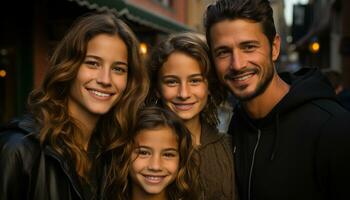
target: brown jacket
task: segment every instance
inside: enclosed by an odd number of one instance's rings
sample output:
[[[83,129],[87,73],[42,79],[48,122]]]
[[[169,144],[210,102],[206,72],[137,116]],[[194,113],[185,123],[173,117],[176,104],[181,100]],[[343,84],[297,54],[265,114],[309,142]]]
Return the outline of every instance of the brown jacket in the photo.
[[[201,145],[199,146],[200,162],[200,179],[202,190],[201,199],[208,200],[237,200],[236,195],[236,190],[234,169],[233,158],[232,141],[230,136],[226,134],[219,134],[218,130],[215,128],[203,123],[201,137]]]

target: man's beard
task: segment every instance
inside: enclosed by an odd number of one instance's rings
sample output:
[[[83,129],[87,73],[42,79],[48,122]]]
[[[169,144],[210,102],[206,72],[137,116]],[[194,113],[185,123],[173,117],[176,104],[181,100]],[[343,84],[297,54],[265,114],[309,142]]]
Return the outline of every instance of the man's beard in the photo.
[[[267,67],[270,67],[266,70],[266,74],[261,81],[258,82],[255,91],[247,95],[238,95],[233,91],[230,88],[230,90],[237,99],[243,102],[245,101],[249,101],[260,95],[265,92],[266,88],[268,87],[272,80],[274,75],[274,71],[272,62],[271,60],[271,65]],[[248,70],[243,70],[245,71],[233,72],[230,73],[224,76],[225,79],[230,79],[233,77],[239,75],[237,74],[242,74],[246,72]],[[258,70],[254,68],[255,69],[247,69],[250,71],[254,71],[255,75],[258,75],[259,71]]]

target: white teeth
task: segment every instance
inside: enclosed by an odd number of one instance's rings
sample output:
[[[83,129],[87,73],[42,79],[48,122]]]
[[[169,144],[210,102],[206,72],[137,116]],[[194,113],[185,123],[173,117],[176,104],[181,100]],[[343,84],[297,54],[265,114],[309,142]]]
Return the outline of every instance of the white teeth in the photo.
[[[245,76],[234,78],[237,80],[242,81],[247,79],[253,76],[253,74],[250,74]]]
[[[107,97],[111,95],[110,94],[102,93],[95,90],[91,90],[91,92],[95,94],[97,96],[103,97]]]
[[[158,181],[161,180],[161,177],[155,176],[146,176],[145,175],[146,179],[154,181]]]
[[[146,181],[150,183],[156,184],[160,183],[163,179],[163,176],[145,176]]]

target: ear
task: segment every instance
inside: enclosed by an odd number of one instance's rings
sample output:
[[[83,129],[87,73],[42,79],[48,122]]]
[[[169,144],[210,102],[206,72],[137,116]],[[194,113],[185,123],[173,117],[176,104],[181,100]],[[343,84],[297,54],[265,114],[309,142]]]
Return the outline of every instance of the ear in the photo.
[[[272,45],[272,60],[275,61],[276,61],[279,55],[280,51],[280,46],[281,40],[279,35],[277,33],[276,36],[274,38]]]

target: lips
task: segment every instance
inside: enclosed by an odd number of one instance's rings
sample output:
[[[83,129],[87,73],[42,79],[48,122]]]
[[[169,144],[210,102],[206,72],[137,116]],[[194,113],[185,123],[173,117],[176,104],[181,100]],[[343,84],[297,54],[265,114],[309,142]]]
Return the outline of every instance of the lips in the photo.
[[[231,72],[224,76],[226,77],[223,77],[227,80],[236,81],[243,81],[247,80],[252,77],[256,74],[257,74],[258,70],[254,69],[248,69],[250,70],[246,70],[238,72]]]
[[[253,76],[255,74],[251,73],[250,74],[246,74],[233,77],[233,80],[243,81]]]
[[[142,175],[144,176],[146,181],[153,184],[157,184],[161,182],[164,178],[166,176],[162,176],[148,175]]]
[[[181,103],[183,104],[174,103],[174,105],[177,110],[186,111],[192,109],[194,105],[194,103],[185,103],[187,104]]]
[[[89,89],[87,89],[90,94],[96,98],[101,99],[108,99],[115,94],[111,92],[104,91],[93,89],[87,88]]]

